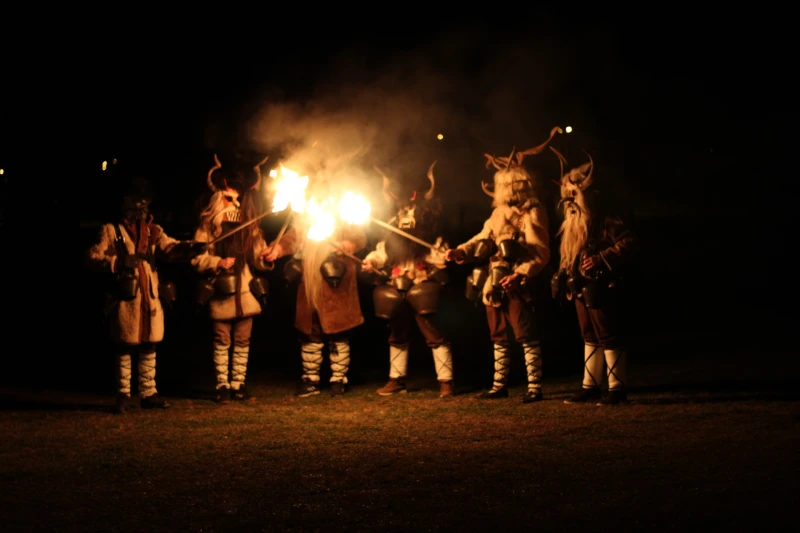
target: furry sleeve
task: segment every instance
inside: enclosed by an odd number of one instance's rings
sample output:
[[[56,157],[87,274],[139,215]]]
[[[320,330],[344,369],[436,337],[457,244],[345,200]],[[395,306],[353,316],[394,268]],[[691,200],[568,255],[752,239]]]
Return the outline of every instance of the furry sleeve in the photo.
[[[87,266],[92,270],[99,272],[114,272],[116,267],[117,257],[115,242],[115,233],[112,224],[104,224],[101,229],[96,243],[89,249],[87,256]]]
[[[520,263],[515,270],[515,272],[527,277],[534,277],[546,266],[550,259],[548,220],[546,213],[541,207],[533,207],[524,215],[523,222],[523,229],[527,250],[529,255],[529,259]]]
[[[618,268],[629,262],[634,249],[635,239],[632,233],[624,224],[620,218],[616,217],[607,217],[605,223],[605,232],[608,238],[613,244],[609,247],[599,252],[598,254],[611,271]]]
[[[371,251],[366,257],[365,260],[374,262],[376,266],[380,269],[384,267],[388,258],[385,248],[385,241],[381,241],[377,243],[375,250]]]
[[[202,273],[211,270],[215,270],[222,258],[215,255],[214,245],[209,245],[207,251],[197,256],[191,260],[191,263],[197,272]],[[194,240],[197,242],[209,242],[211,239],[207,232],[203,228],[198,228],[195,233]]]

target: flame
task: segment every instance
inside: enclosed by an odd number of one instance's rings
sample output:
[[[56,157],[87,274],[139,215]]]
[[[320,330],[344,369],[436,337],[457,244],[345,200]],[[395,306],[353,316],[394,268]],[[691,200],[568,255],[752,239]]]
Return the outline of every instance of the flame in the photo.
[[[309,176],[301,176],[296,172],[280,165],[280,176],[274,170],[270,172],[270,176],[275,180],[274,186],[275,192],[272,203],[272,212],[275,213],[285,210],[290,205],[292,210],[298,213],[303,213],[306,206],[305,191],[309,182]]]
[[[336,220],[331,208],[334,202],[334,198],[329,198],[320,202],[313,196],[305,206],[305,214],[309,222],[308,238],[315,241],[322,241],[328,238],[333,234],[336,224]]]
[[[350,224],[365,224],[369,219],[371,211],[371,205],[364,197],[348,191],[344,194],[339,203],[339,217],[344,221]]]

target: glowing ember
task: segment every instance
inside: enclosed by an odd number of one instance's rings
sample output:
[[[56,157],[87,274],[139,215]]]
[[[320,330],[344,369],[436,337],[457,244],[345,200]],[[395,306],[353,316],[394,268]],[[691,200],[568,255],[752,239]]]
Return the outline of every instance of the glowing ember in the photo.
[[[280,175],[274,170],[270,171],[270,175],[275,181],[275,193],[272,203],[272,213],[283,211],[290,206],[293,211],[300,213],[304,211],[306,202],[305,195],[305,191],[309,182],[309,176],[301,176],[296,172],[289,169],[281,165]]]
[[[371,211],[371,206],[367,200],[363,197],[348,191],[343,196],[339,203],[339,215],[342,220],[351,224],[365,224],[369,219]]]

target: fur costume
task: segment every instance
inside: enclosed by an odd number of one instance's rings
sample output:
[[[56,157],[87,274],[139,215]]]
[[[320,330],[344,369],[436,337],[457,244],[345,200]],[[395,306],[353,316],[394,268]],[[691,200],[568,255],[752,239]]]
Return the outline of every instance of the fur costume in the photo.
[[[557,150],[550,147],[559,159],[561,168],[560,192],[561,198],[559,205],[565,216],[558,233],[560,240],[560,266],[552,282],[554,296],[563,295],[574,302],[584,344],[584,377],[581,391],[565,403],[582,403],[598,401],[602,404],[616,404],[627,400],[627,353],[620,335],[619,296],[620,285],[626,269],[631,263],[634,247],[634,237],[620,217],[610,211],[597,197],[596,190],[592,189],[594,164],[590,156],[587,163],[565,172],[568,162]],[[603,397],[600,388],[606,376],[609,392]],[[588,260],[594,264],[588,270],[583,263]]]
[[[401,287],[405,278],[415,285],[425,282],[442,283],[441,278],[446,268],[444,250],[447,245],[438,234],[441,207],[435,192],[434,162],[426,173],[430,184],[426,193],[420,195],[416,189],[408,190],[408,185],[391,180],[379,169],[375,168],[384,177],[383,194],[387,204],[393,208],[395,215],[388,223],[426,242],[431,242],[437,249],[433,250],[394,232],[386,230],[386,235],[366,257],[365,261],[371,268],[389,271],[389,285]],[[408,365],[409,336],[412,322],[416,323],[433,355],[437,377],[440,384],[440,397],[452,396],[453,390],[453,369],[451,345],[442,330],[436,313],[421,315],[405,300],[389,320],[390,335],[389,339],[390,361],[389,382],[376,392],[380,395],[390,395],[406,391],[406,380]]]
[[[508,396],[507,383],[510,372],[509,337],[513,335],[516,341],[522,345],[527,372],[528,388],[523,402],[541,401],[541,346],[532,307],[527,302],[530,298],[528,287],[532,287],[534,277],[538,275],[550,260],[548,217],[535,189],[533,178],[522,164],[526,156],[542,153],[559,129],[554,127],[547,141],[536,147],[505,157],[495,157],[485,153],[488,169],[492,164],[495,169],[493,191],[484,182],[483,191],[492,198],[493,211],[478,234],[456,248],[462,253],[459,263],[472,256],[481,242],[489,242],[494,252],[489,258],[488,275],[482,291],[482,300],[487,310],[487,318],[494,347],[494,376],[492,390],[481,394],[481,398],[503,398]],[[501,289],[497,278],[504,279],[515,274],[518,281],[508,289]],[[504,254],[502,248],[505,244],[517,251],[512,255]]]
[[[245,383],[249,356],[253,317],[262,311],[261,305],[250,289],[253,278],[251,266],[260,271],[267,271],[272,266],[265,262],[261,253],[267,247],[257,223],[246,228],[216,243],[207,245],[206,251],[191,262],[197,272],[218,281],[221,276],[232,276],[236,287],[232,294],[226,294],[217,288],[208,303],[214,333],[213,354],[216,376],[217,402],[226,403],[231,396],[239,401],[251,399],[245,388]],[[257,215],[255,198],[260,182],[260,164],[255,166],[256,182],[250,184],[241,172],[225,172],[215,154],[215,165],[209,170],[207,182],[212,192],[211,199],[201,215],[200,225],[195,233],[195,241],[208,243]],[[225,258],[235,258],[234,266],[226,269],[220,268],[219,264]],[[233,352],[232,361],[230,357],[231,348]]]
[[[190,260],[198,248],[190,241],[179,241],[168,236],[161,227],[153,222],[149,210],[152,197],[148,183],[142,179],[136,179],[125,195],[119,223],[102,225],[97,242],[88,250],[88,265],[92,270],[112,275],[106,308],[111,340],[116,345],[117,367],[117,413],[124,413],[131,395],[131,367],[134,353],[138,354],[139,376],[138,390],[144,407],[169,407],[168,403],[158,396],[155,379],[156,363],[156,344],[164,339],[164,312],[161,300],[162,290],[155,262],[157,257],[171,261]]]
[[[345,269],[338,285],[334,287],[326,281],[322,274],[321,269],[328,258],[338,253],[330,242],[346,246],[353,254],[365,249],[367,238],[364,229],[359,225],[337,223],[333,233],[328,239],[320,242],[308,238],[309,227],[306,220],[302,218],[295,220],[286,235],[292,235],[292,241],[283,246],[283,255],[293,255],[302,262],[302,275],[298,284],[296,305],[295,326],[300,335],[302,370],[302,379],[298,396],[305,397],[320,394],[320,375],[324,349],[328,347],[331,368],[330,391],[333,396],[346,393],[350,360],[350,345],[349,336],[352,329],[364,323],[358,292],[356,263],[349,258],[339,257]],[[335,193],[328,178],[336,175],[341,169],[341,163],[355,157],[360,149],[336,158],[325,158],[325,164],[312,168],[315,178],[307,192],[310,198],[327,198]]]

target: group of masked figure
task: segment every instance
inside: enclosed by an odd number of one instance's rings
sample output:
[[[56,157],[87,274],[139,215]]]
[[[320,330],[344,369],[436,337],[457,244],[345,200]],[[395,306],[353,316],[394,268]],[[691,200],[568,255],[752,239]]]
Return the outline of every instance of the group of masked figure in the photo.
[[[251,185],[243,172],[225,170],[216,158],[207,180],[213,196],[203,211],[193,241],[179,241],[166,235],[149,213],[150,193],[135,183],[124,199],[118,223],[103,225],[98,241],[89,249],[89,263],[94,269],[114,274],[107,305],[111,337],[117,349],[117,413],[124,413],[130,407],[132,363],[138,361],[138,390],[142,408],[164,408],[170,405],[155,389],[156,346],[164,337],[163,301],[174,299],[174,286],[159,281],[155,259],[189,262],[199,275],[197,301],[208,308],[213,329],[213,360],[216,373],[215,400],[221,404],[254,401],[246,382],[254,317],[261,313],[269,289],[260,274],[274,269],[277,260],[287,256],[283,275],[298,288],[294,324],[299,333],[302,376],[299,397],[321,394],[321,370],[326,352],[330,363],[330,395],[347,393],[351,332],[364,321],[359,300],[358,283],[372,284],[375,315],[389,324],[389,381],[376,392],[384,397],[407,392],[410,338],[415,324],[432,353],[441,398],[454,395],[453,358],[450,339],[442,326],[439,304],[442,287],[449,282],[446,263],[469,264],[472,269],[467,279],[466,298],[485,307],[494,360],[493,386],[478,396],[483,399],[508,398],[513,340],[522,347],[527,377],[523,404],[543,400],[541,334],[533,304],[539,277],[551,260],[548,212],[532,176],[523,163],[526,157],[551,150],[560,161],[560,200],[557,207],[564,217],[557,235],[560,240],[558,270],[550,281],[552,297],[573,302],[584,343],[584,373],[581,390],[565,402],[616,405],[627,401],[626,350],[622,339],[619,292],[632,258],[634,237],[618,215],[608,210],[595,194],[593,160],[573,168],[550,143],[560,128],[553,128],[548,139],[538,146],[497,158],[486,153],[486,168],[494,167],[494,185],[483,184],[484,192],[492,197],[492,212],[477,235],[451,249],[439,233],[440,203],[435,194],[434,164],[428,169],[428,191],[418,194],[411,180],[393,179],[376,167],[383,180],[383,193],[394,215],[387,223],[400,231],[388,231],[362,261],[357,254],[365,252],[368,240],[362,225],[340,223],[328,239],[312,240],[300,217],[268,244],[258,223],[240,228],[260,212],[260,164],[255,167],[258,180]],[[313,179],[311,193],[323,198],[336,192],[336,180]]]

